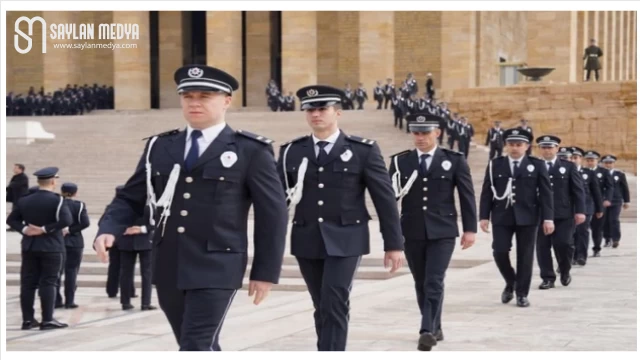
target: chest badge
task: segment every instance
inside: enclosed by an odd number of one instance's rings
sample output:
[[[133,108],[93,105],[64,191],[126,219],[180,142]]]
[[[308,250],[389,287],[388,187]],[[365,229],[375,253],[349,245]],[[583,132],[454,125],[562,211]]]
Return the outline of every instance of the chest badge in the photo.
[[[588,180],[588,175],[586,174],[582,174],[582,176],[584,180]]]
[[[444,170],[447,171],[451,168],[452,165],[450,161],[446,160],[441,164],[441,165]]]
[[[347,162],[352,158],[353,154],[351,151],[352,150],[347,149],[345,152],[340,155],[340,159],[341,158],[343,162]]]
[[[220,159],[221,159],[222,164],[225,168],[229,168],[234,165],[237,160],[237,154],[231,151],[227,151],[222,154]]]
[[[564,175],[566,172],[566,168],[564,167],[560,167],[559,170],[560,173]]]
[[[617,181],[619,180],[619,176],[614,176],[614,180]]]
[[[602,178],[602,174],[601,173],[597,173],[597,177],[600,178]]]
[[[534,165],[530,164],[527,166],[527,170],[530,172],[533,172],[535,169]]]

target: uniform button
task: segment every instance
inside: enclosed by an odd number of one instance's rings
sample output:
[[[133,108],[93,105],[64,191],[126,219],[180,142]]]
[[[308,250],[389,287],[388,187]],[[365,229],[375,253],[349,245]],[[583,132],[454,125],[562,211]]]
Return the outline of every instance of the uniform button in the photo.
[[[180,214],[182,215],[180,216],[186,216],[188,215],[188,211],[186,210],[181,210]]]
[[[193,182],[193,178],[191,177],[186,177],[185,180],[187,183],[191,183]]]
[[[553,175],[551,175],[548,177],[553,178]]]
[[[347,171],[349,170],[346,168],[344,168],[345,173]]]
[[[226,248],[226,251],[231,251],[231,248]]]
[[[190,199],[191,196],[190,193],[184,193],[183,195],[184,199]]]
[[[427,197],[423,197],[423,201],[426,201],[427,199]]]
[[[321,183],[317,186],[322,189],[323,187],[324,189],[324,184],[322,183]]]
[[[426,208],[428,207],[424,206],[422,207],[423,211],[426,211],[428,209]]]
[[[322,168],[321,166],[318,170],[319,172],[323,172],[324,170],[323,166]]]
[[[319,202],[318,200],[318,205],[321,206],[325,203],[321,200]]]
[[[358,220],[355,222],[359,224],[360,222],[360,220]]]
[[[427,180],[427,178],[423,178],[423,182],[426,182]]]
[[[179,233],[183,233],[185,232],[185,228],[183,227],[178,227],[177,230]]]
[[[424,186],[423,191],[427,191],[427,187],[425,187]]]
[[[220,181],[224,181],[226,179],[224,177],[220,177],[219,179]]]
[[[324,221],[323,218],[319,218],[318,221],[318,222],[322,223]]]
[[[296,224],[297,222],[295,220],[291,223]]]

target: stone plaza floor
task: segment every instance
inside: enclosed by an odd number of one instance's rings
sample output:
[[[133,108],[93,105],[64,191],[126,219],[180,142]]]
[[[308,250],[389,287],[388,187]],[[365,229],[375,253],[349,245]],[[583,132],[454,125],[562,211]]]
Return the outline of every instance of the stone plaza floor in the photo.
[[[454,259],[486,259],[475,267],[450,269],[447,274],[443,322],[445,340],[434,347],[434,351],[487,350],[504,351],[592,350],[637,351],[637,224],[622,223],[623,240],[619,249],[605,248],[600,258],[589,258],[587,266],[572,269],[573,281],[569,287],[563,287],[557,280],[555,289],[543,291],[537,288],[540,282],[536,264],[530,294],[531,308],[517,308],[514,301],[506,305],[499,301],[504,282],[492,260],[490,235],[480,233],[473,248],[463,251],[456,249]],[[126,313],[120,309],[119,299],[108,299],[103,288],[79,288],[77,298],[78,310],[56,310],[55,317],[71,326],[67,329],[45,332],[37,330],[20,331],[19,288],[10,285],[7,289],[7,350],[77,351],[177,350],[176,342],[161,310],[143,312],[139,310],[139,299],[133,299],[137,309]],[[221,333],[221,349],[234,351],[281,350],[314,351],[316,342],[312,316],[313,308],[307,292],[273,292],[263,304],[254,306],[244,290],[236,297]],[[351,315],[348,350],[382,350],[415,351],[418,337],[419,316],[411,274],[357,286],[352,290]],[[36,303],[36,313],[39,320],[39,307]]]

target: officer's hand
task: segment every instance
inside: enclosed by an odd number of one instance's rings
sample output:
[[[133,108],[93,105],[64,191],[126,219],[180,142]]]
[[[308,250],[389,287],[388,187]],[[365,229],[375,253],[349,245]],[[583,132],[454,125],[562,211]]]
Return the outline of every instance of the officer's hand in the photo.
[[[44,232],[41,227],[29,224],[27,229],[25,235],[30,236],[36,236],[44,234]]]
[[[67,236],[69,233],[69,231],[68,226],[66,229],[65,227],[62,231],[63,236]]]
[[[604,214],[603,212],[598,212],[600,213],[596,213],[596,218],[600,219],[601,218],[602,218]]]
[[[608,207],[611,206],[611,202],[607,200],[606,199],[603,203],[604,207]]]
[[[555,229],[555,226],[553,222],[551,221],[544,221],[543,224],[543,230],[545,235],[549,235],[553,233]]]
[[[624,209],[628,209],[630,204],[628,203],[624,203],[623,206]]]
[[[387,251],[385,252],[384,261],[384,265],[385,269],[389,267],[389,264],[391,264],[391,268],[390,273],[394,273],[395,272],[402,267],[403,259],[403,252],[398,250],[394,250],[392,251]]]
[[[586,219],[586,216],[583,214],[582,214],[579,213],[574,215],[575,224],[578,225],[582,224]]]
[[[127,228],[124,234],[125,235],[134,235],[141,234],[141,227],[139,226],[132,226],[128,228]]]
[[[102,234],[95,239],[94,244],[94,248],[96,251],[98,257],[103,263],[107,263],[109,258],[108,257],[108,249],[112,247],[115,241],[115,237],[110,234]]]
[[[468,232],[464,232],[461,238],[461,245],[463,250],[464,250],[474,245],[475,241],[475,233]]]
[[[268,295],[271,289],[273,284],[269,282],[253,280],[250,280],[249,287],[249,291],[248,293],[249,297],[253,296],[255,293],[255,297],[253,303],[258,306]]]
[[[483,232],[484,231],[485,233],[489,233],[489,220],[480,220],[480,226]]]

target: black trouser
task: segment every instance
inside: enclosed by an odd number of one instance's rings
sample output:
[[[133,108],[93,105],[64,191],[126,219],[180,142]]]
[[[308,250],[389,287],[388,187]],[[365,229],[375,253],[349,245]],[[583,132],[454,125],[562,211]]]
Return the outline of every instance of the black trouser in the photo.
[[[494,260],[499,270],[505,281],[507,286],[512,287],[515,285],[515,291],[518,296],[527,296],[529,292],[532,278],[532,272],[537,226],[509,226],[493,225],[493,240],[492,244]],[[516,234],[517,270],[514,270],[510,261],[509,255],[512,245],[512,236]]]
[[[590,224],[591,232],[593,243],[593,250],[597,252],[601,250],[601,247],[603,235],[604,225],[607,215],[609,208],[603,208],[603,216],[599,219],[595,216],[592,217]]]
[[[156,288],[159,304],[170,324],[181,351],[222,351],[219,342],[219,336],[223,323],[237,290],[233,289],[201,289],[183,290],[177,289],[175,284],[165,283],[157,281]]]
[[[599,81],[599,70],[597,69],[586,69],[587,73],[586,77],[586,81],[589,81],[590,79],[590,75],[593,70],[595,73],[596,82],[597,81]]]
[[[585,221],[579,225],[577,225],[574,235],[574,249],[573,260],[583,260],[586,262],[588,256],[589,234],[589,228],[592,216],[595,215],[586,215]]]
[[[378,104],[377,109],[378,110],[382,109],[382,106],[383,98],[384,97],[380,96],[375,99],[376,100]]]
[[[384,99],[384,108],[385,110],[388,109],[388,106],[392,99],[390,96],[385,96]]]
[[[612,203],[612,205],[608,207],[604,217],[605,219],[603,226],[603,236],[606,242],[614,241],[620,241],[621,237],[620,212],[621,214],[622,204],[616,204]]]
[[[151,301],[152,281],[151,256],[153,251],[149,250],[143,251],[120,251],[120,262],[121,266],[120,271],[120,294],[121,304],[131,304],[131,297],[135,288],[135,281],[134,283],[136,255],[138,255],[140,260],[140,271],[142,282],[142,288],[141,305],[150,305]]]
[[[20,299],[23,321],[29,321],[34,320],[34,305],[36,288],[38,289],[41,303],[42,317],[42,322],[52,321],[55,304],[56,292],[56,287],[60,272],[63,265],[63,252],[36,252],[22,251],[22,257],[20,283]]]
[[[440,134],[438,138],[439,145],[441,146],[442,145],[445,131],[441,126],[440,130]]]
[[[350,303],[349,298],[354,279],[361,257],[329,257],[322,259],[306,259],[297,257],[298,263],[314,305],[314,318],[317,337],[317,347],[319,351],[344,351],[346,347],[348,330]]]
[[[502,148],[491,143],[490,148],[489,160],[491,160],[495,158],[495,157],[502,156]]]
[[[55,305],[56,307],[63,306],[63,299],[60,291],[62,282],[62,277],[64,273],[65,269],[66,260],[67,260],[66,248],[65,247],[65,252],[61,254],[63,254],[62,262],[63,264],[60,270],[60,271],[56,284],[56,292]]]
[[[77,278],[83,255],[83,248],[78,248],[66,247],[66,252],[64,258],[64,265],[63,269],[64,275],[64,305],[69,305],[74,304],[75,298],[75,294],[77,287]],[[63,304],[63,302],[60,290],[61,279],[58,280],[57,291],[56,306]]]
[[[106,291],[109,297],[115,297],[117,296],[120,283],[120,270],[121,266],[120,261],[120,251],[117,247],[113,247],[109,249],[109,263],[107,281],[106,287]],[[135,297],[135,286],[132,286],[132,297]]]
[[[415,241],[409,240],[405,241],[405,255],[414,280],[415,289],[417,297],[418,306],[422,316],[420,333],[427,332],[434,333],[441,328],[441,317],[444,294],[444,284],[445,274],[455,247],[455,239],[441,239],[437,240]]]
[[[364,110],[363,109],[364,98],[357,98],[358,108],[356,109],[360,110]]]
[[[403,116],[401,112],[395,111],[394,112],[394,126],[396,126],[401,129],[402,129],[403,125]]]
[[[540,269],[540,277],[544,280],[555,282],[556,276],[553,265],[553,261],[551,253],[553,247],[561,274],[569,274],[571,267],[571,263],[574,251],[574,243],[573,239],[574,225],[574,218],[554,220],[555,231],[549,235],[545,235],[541,225],[538,230],[536,250],[538,264]]]

